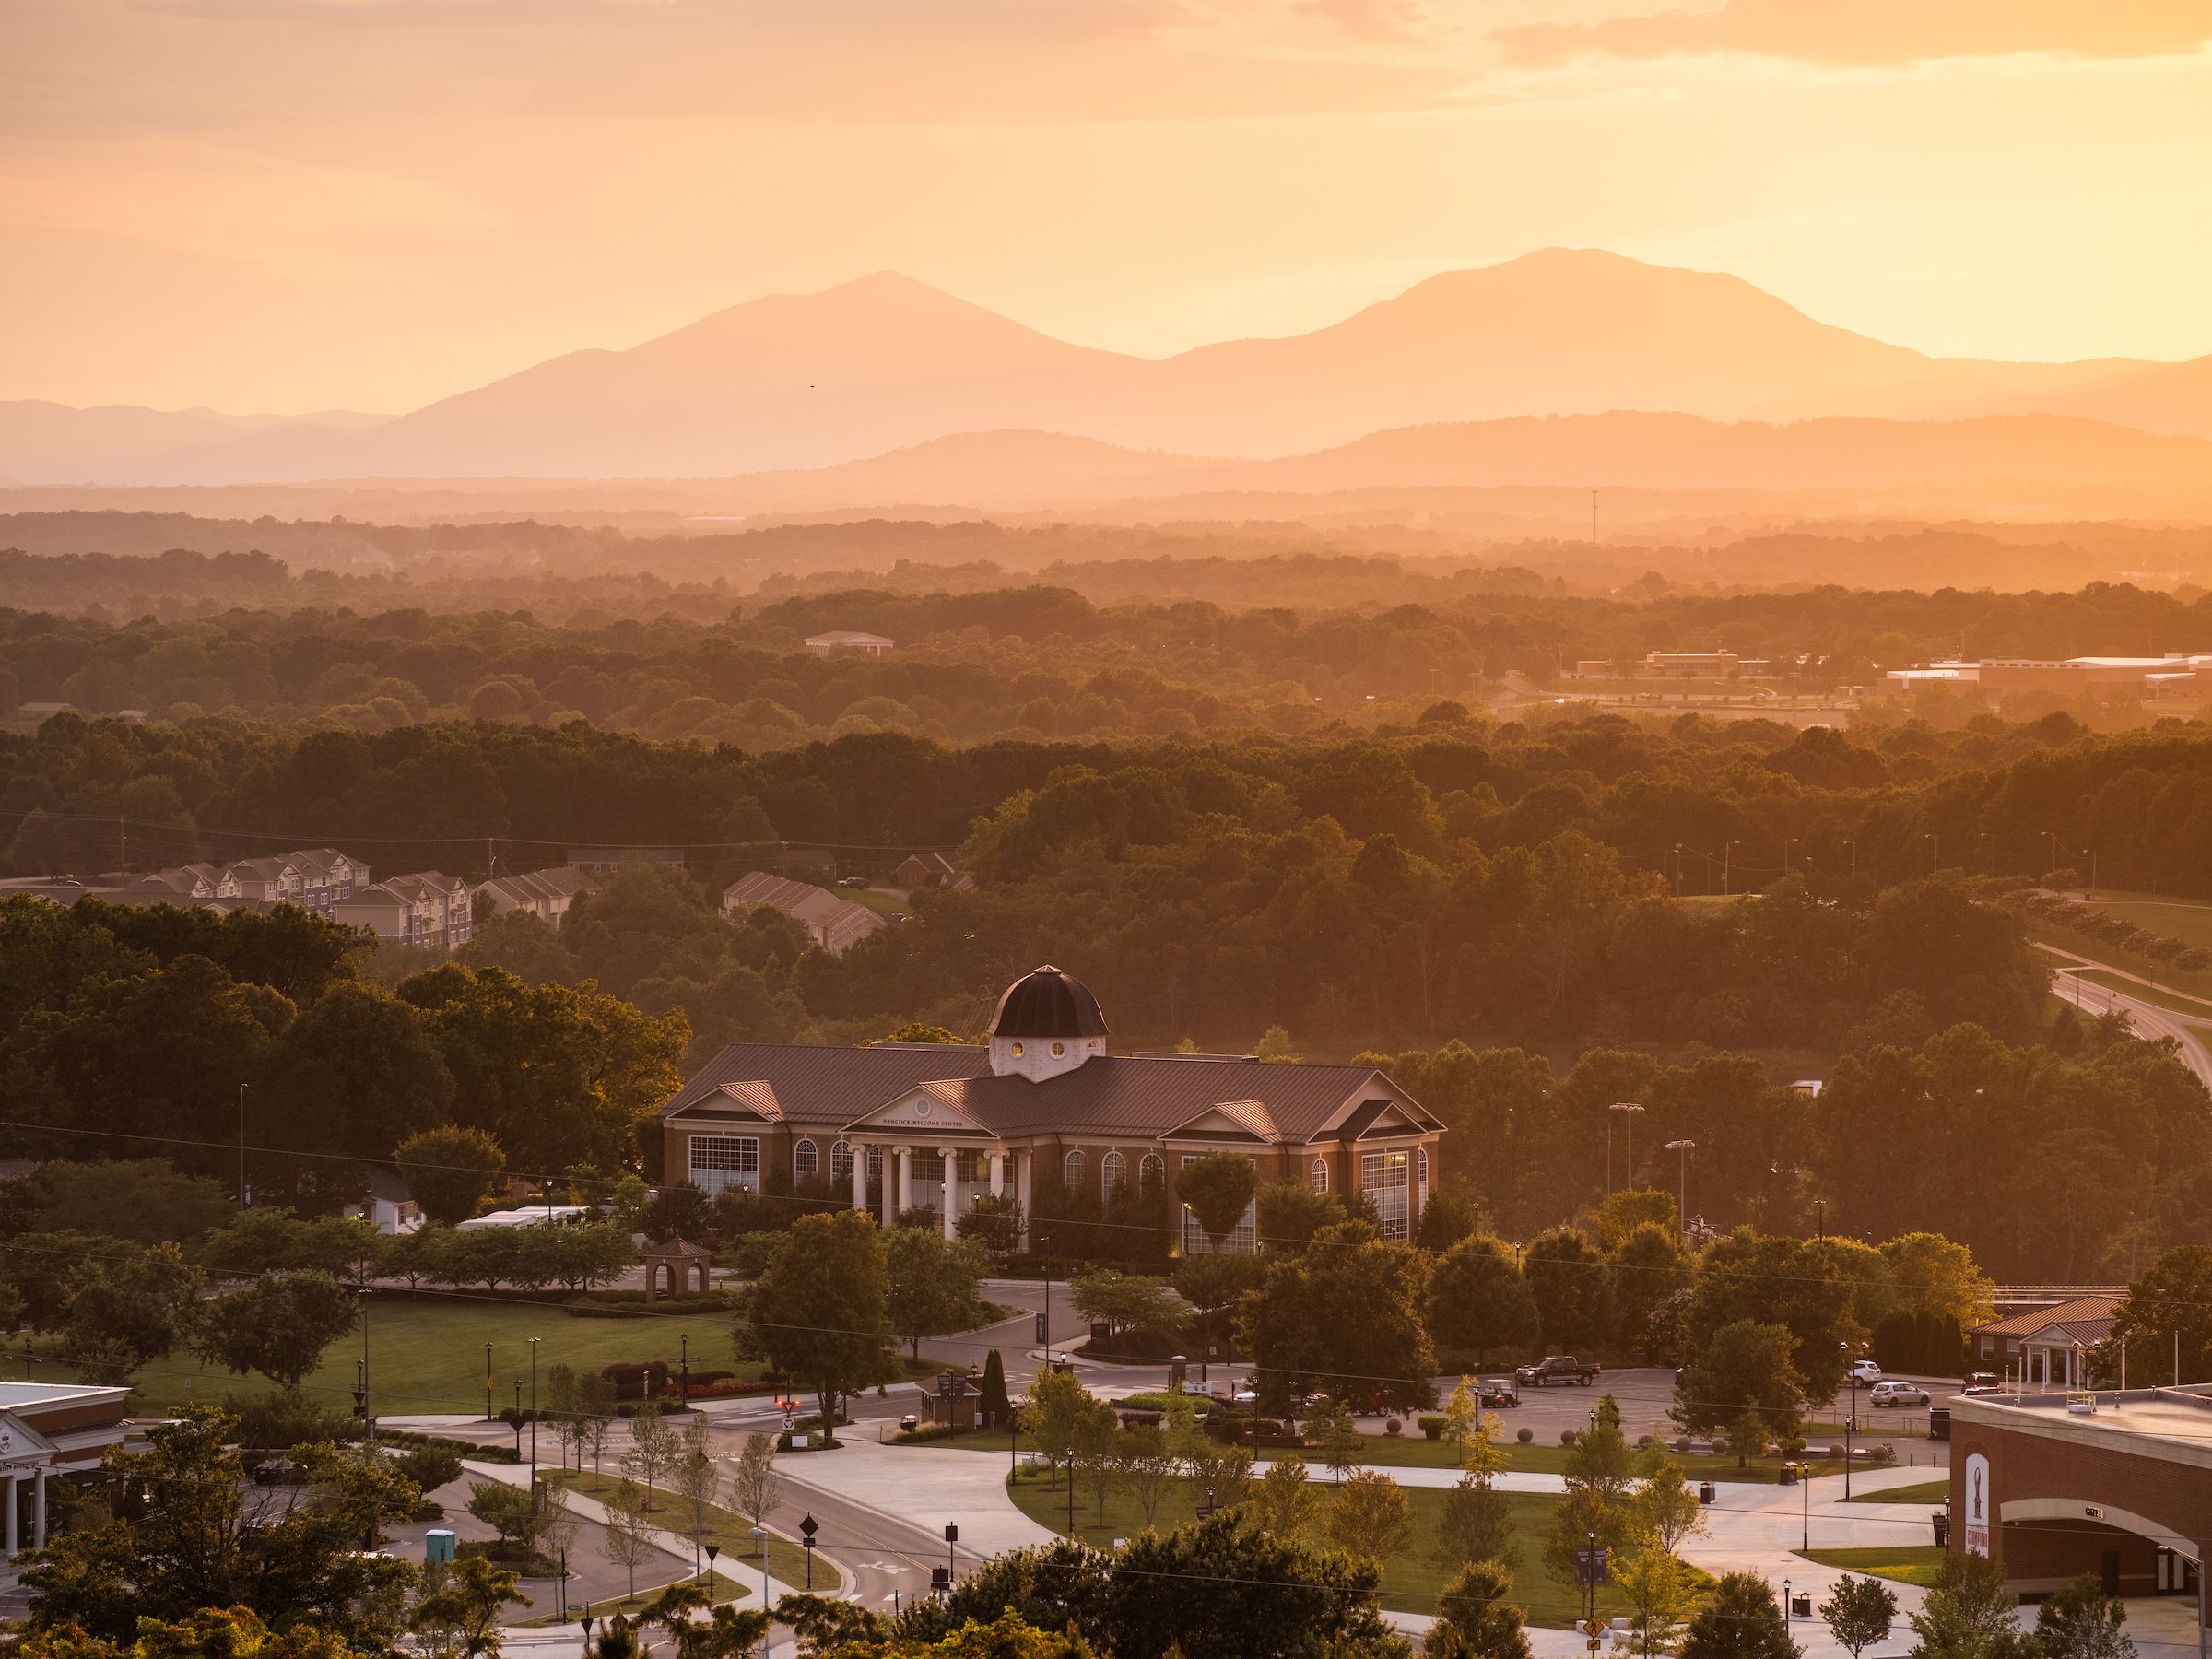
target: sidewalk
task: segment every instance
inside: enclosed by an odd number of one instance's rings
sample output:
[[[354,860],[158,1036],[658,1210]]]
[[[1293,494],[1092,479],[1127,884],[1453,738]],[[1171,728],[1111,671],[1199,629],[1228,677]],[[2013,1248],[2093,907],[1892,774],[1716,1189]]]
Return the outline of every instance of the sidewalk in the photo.
[[[1032,1545],[1050,1543],[1057,1535],[1022,1514],[1006,1492],[1008,1461],[995,1453],[884,1444],[854,1439],[842,1441],[840,1450],[808,1456],[803,1463],[779,1466],[788,1482],[825,1490],[891,1521],[934,1532],[947,1523],[958,1524],[962,1548],[985,1557]]]

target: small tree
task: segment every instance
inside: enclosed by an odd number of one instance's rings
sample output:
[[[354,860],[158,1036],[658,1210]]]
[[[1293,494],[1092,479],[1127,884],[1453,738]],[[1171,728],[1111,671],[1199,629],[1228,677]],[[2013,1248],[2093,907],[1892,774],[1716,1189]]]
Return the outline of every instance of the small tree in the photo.
[[[1147,1527],[1154,1525],[1159,1505],[1173,1487],[1180,1466],[1158,1424],[1144,1423],[1132,1426],[1121,1433],[1116,1446],[1121,1477],[1137,1503]]]
[[[1344,1206],[1335,1194],[1315,1190],[1309,1182],[1293,1177],[1273,1182],[1257,1191],[1255,1216],[1260,1242],[1268,1251],[1293,1252],[1304,1249],[1318,1230],[1347,1219]]]
[[[697,1551],[708,1529],[707,1512],[720,1492],[722,1477],[713,1458],[710,1423],[702,1415],[691,1414],[678,1438],[672,1475],[673,1485],[689,1508],[695,1553],[695,1573],[698,1570]]]
[[[677,1463],[679,1449],[677,1436],[654,1402],[647,1401],[630,1420],[631,1446],[623,1460],[624,1476],[643,1486],[642,1510],[652,1510],[656,1486],[669,1476]]]
[[[1866,1648],[1888,1639],[1898,1607],[1897,1596],[1884,1583],[1871,1576],[1856,1579],[1846,1573],[1818,1609],[1838,1644],[1857,1659]]]
[[[535,1525],[535,1511],[530,1491],[500,1481],[473,1481],[465,1506],[469,1514],[495,1530],[501,1544],[518,1547],[526,1558],[529,1550]]]
[[[1745,1320],[1721,1326],[1702,1347],[1692,1353],[1677,1376],[1673,1416],[1683,1428],[1697,1433],[1736,1421],[1747,1411],[1757,1412],[1768,1430],[1785,1436],[1795,1431],[1806,1384],[1792,1358],[1794,1339],[1787,1326]]]
[[[2038,1609],[2034,1642],[2042,1659],[2135,1659],[2136,1646],[2124,1630],[2127,1614],[2120,1600],[2105,1594],[2096,1580],[2086,1576],[2069,1581],[2048,1597]]]
[[[1302,1458],[1287,1454],[1272,1461],[1258,1483],[1253,1503],[1255,1517],[1263,1530],[1288,1543],[1300,1541],[1324,1505],[1324,1496],[1309,1478],[1309,1469]]]
[[[1036,1375],[1025,1397],[1021,1425],[1051,1466],[1057,1470],[1068,1465],[1073,1455],[1081,1415],[1090,1395],[1073,1373],[1046,1370]]]
[[[1691,1594],[1688,1570],[1679,1559],[1647,1536],[1641,1546],[1610,1561],[1610,1578],[1632,1608],[1631,1628],[1641,1655],[1671,1652]]]
[[[1691,1620],[1680,1648],[1681,1659],[1797,1659],[1802,1651],[1793,1638],[1771,1586],[1755,1573],[1735,1572],[1723,1575],[1707,1601]]]
[[[656,1547],[644,1514],[644,1495],[633,1481],[624,1477],[605,1500],[604,1550],[609,1561],[627,1570],[629,1595],[636,1595],[635,1570],[651,1561]]]
[[[1117,1420],[1112,1407],[1104,1400],[1087,1398],[1076,1420],[1072,1454],[1076,1474],[1090,1489],[1095,1500],[1098,1524],[1103,1526],[1108,1500],[1120,1483],[1122,1471],[1117,1454]]]
[[[1518,1565],[1519,1554],[1511,1500],[1491,1482],[1468,1474],[1446,1492],[1433,1535],[1433,1556],[1439,1566],[1450,1571],[1484,1561],[1496,1562],[1509,1571]]]
[[[614,1382],[602,1374],[587,1374],[578,1379],[579,1410],[583,1438],[579,1449],[579,1465],[584,1447],[591,1451],[595,1477],[601,1473],[601,1461],[616,1416],[618,1390]]]
[[[2018,1596],[2006,1586],[2002,1567],[1986,1557],[1971,1554],[1949,1554],[1943,1560],[1938,1585],[1930,1591],[1921,1610],[1907,1616],[1917,1639],[1915,1659],[2031,1659],[2036,1643],[2020,1630],[2016,1620]]]
[[[1403,1488],[1389,1477],[1377,1470],[1356,1469],[1346,1477],[1333,1498],[1324,1527],[1329,1544],[1352,1555],[1381,1563],[1402,1547],[1411,1532],[1411,1503]]]
[[[730,1488],[732,1500],[754,1528],[763,1526],[765,1517],[772,1512],[778,1500],[780,1481],[775,1466],[775,1441],[765,1432],[756,1431],[747,1435],[739,1452]]]
[[[1241,1222],[1247,1208],[1253,1204],[1257,1186],[1256,1168],[1249,1158],[1230,1153],[1208,1153],[1182,1167],[1176,1178],[1176,1194],[1183,1206],[1193,1214],[1218,1254]]]
[[[1077,1276],[1071,1288],[1071,1300],[1077,1312],[1088,1321],[1107,1324],[1114,1334],[1139,1328],[1158,1328],[1173,1323],[1179,1312],[1179,1305],[1163,1280],[1147,1277],[1127,1275],[1110,1267],[1093,1267]]]
[[[480,1129],[453,1124],[418,1133],[400,1143],[393,1155],[399,1173],[428,1220],[449,1227],[469,1218],[505,1165],[505,1156],[496,1140]]]
[[[1323,1465],[1330,1470],[1336,1485],[1341,1487],[1347,1472],[1354,1468],[1364,1447],[1364,1441],[1350,1414],[1340,1401],[1331,1400],[1323,1415],[1309,1427],[1318,1433]]]
[[[940,1232],[927,1229],[900,1227],[883,1236],[883,1250],[888,1274],[887,1312],[890,1329],[909,1343],[912,1356],[919,1360],[919,1344],[924,1338],[949,1335],[971,1325],[980,1301],[979,1284],[984,1263],[981,1245],[965,1239],[947,1241]]]
[[[1512,1590],[1510,1571],[1495,1561],[1476,1561],[1461,1569],[1440,1592],[1437,1601],[1437,1622],[1423,1651],[1430,1659],[1530,1659],[1531,1650],[1524,1630],[1526,1613],[1507,1599]]]
[[[469,1556],[441,1569],[409,1614],[409,1624],[431,1653],[453,1655],[453,1659],[486,1659],[500,1652],[500,1617],[508,1605],[530,1606],[532,1599],[521,1592],[519,1574],[512,1569],[499,1567],[480,1556]]]
[[[1644,1459],[1643,1481],[1631,1500],[1637,1528],[1651,1536],[1659,1547],[1671,1555],[1678,1553],[1682,1542],[1707,1530],[1706,1519],[1697,1493],[1689,1488],[1682,1465],[1662,1453],[1653,1453]]]
[[[1467,1441],[1477,1432],[1481,1418],[1479,1403],[1467,1377],[1463,1376],[1443,1405],[1444,1430],[1453,1440],[1456,1454],[1464,1459]]]

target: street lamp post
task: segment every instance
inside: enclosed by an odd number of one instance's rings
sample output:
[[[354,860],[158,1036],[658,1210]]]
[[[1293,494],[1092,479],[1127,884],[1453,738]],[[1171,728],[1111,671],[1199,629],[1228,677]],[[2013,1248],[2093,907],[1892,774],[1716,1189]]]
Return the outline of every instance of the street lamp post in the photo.
[[[1678,1157],[1679,1173],[1678,1224],[1686,1240],[1688,1236],[1687,1180],[1687,1153],[1695,1148],[1696,1143],[1689,1139],[1677,1139],[1667,1143],[1663,1149],[1677,1151]]]
[[[1632,1189],[1634,1184],[1633,1154],[1633,1115],[1641,1113],[1645,1110],[1642,1105],[1630,1101],[1616,1101],[1608,1109],[1609,1113],[1621,1114],[1626,1118],[1626,1161],[1627,1185]],[[1608,1124],[1608,1189],[1610,1192],[1610,1119]]]
[[[488,1340],[485,1346],[485,1380],[487,1405],[486,1409],[486,1418],[488,1422],[494,1420],[496,1416],[493,1395],[494,1379],[492,1368],[492,1345]]]
[[[531,1356],[530,1396],[530,1485],[534,1513],[537,1501],[537,1452],[536,1447],[538,1409],[537,1388],[537,1356],[540,1338],[535,1336],[528,1338]]]

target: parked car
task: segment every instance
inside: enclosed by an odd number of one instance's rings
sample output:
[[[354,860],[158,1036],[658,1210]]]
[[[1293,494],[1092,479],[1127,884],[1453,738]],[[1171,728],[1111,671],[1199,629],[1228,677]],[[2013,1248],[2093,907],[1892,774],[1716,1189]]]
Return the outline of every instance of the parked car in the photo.
[[[1996,1374],[1984,1371],[1971,1372],[1965,1379],[1961,1391],[1962,1395],[1994,1395],[2002,1393],[2002,1381]]]
[[[862,876],[851,876],[838,879],[839,888],[852,889],[865,889],[870,886],[869,878]]]
[[[1860,1383],[1871,1384],[1882,1381],[1882,1371],[1878,1364],[1871,1359],[1862,1359],[1852,1363],[1850,1375]]]
[[[1485,1407],[1512,1407],[1520,1405],[1520,1393],[1517,1385],[1512,1378],[1494,1377],[1481,1379],[1477,1382],[1476,1393],[1478,1406]]]
[[[1930,1393],[1920,1385],[1901,1381],[1882,1381],[1875,1384],[1870,1394],[1871,1403],[1877,1406],[1923,1406],[1930,1405]]]
[[[1601,1368],[1595,1363],[1584,1363],[1571,1356],[1555,1356],[1532,1364],[1515,1368],[1514,1382],[1521,1386],[1545,1387],[1554,1382],[1573,1383],[1588,1386],[1598,1378]]]

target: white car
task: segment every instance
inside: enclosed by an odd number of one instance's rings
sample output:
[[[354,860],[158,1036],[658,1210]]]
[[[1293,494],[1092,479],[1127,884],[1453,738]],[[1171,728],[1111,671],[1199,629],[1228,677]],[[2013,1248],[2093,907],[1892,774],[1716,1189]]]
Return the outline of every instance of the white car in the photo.
[[[1875,1383],[1870,1394],[1871,1403],[1877,1406],[1924,1406],[1930,1403],[1930,1395],[1927,1390],[1916,1384],[1900,1381],[1885,1381]]]
[[[1852,1363],[1849,1374],[1859,1382],[1870,1384],[1879,1382],[1883,1377],[1879,1365],[1870,1359],[1859,1359]]]

